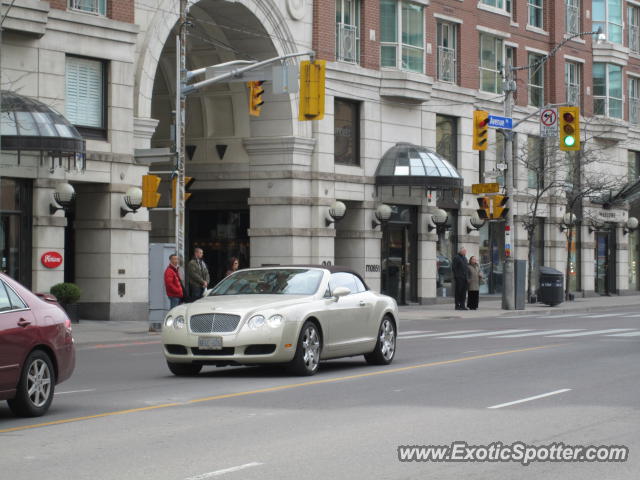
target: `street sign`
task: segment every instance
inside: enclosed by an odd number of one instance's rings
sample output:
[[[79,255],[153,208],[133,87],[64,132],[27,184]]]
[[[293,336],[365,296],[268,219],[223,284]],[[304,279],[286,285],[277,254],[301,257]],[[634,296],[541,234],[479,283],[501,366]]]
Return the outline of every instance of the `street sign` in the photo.
[[[500,183],[483,183],[481,184],[472,184],[472,193],[475,194],[498,193],[500,190]]]
[[[512,118],[508,117],[504,117],[492,115],[489,115],[489,122],[488,126],[494,128],[508,129],[512,129]]]
[[[549,108],[542,110],[540,116],[540,137],[554,137],[558,136],[558,122],[557,109],[553,108]]]

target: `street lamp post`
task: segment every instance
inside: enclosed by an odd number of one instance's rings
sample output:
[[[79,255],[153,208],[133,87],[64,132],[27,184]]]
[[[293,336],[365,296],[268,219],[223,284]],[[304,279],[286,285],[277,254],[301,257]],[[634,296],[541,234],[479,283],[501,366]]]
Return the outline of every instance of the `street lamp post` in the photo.
[[[505,194],[508,198],[506,207],[508,208],[505,226],[505,248],[506,252],[503,270],[503,284],[502,309],[511,310],[515,309],[514,261],[515,251],[514,220],[513,195],[514,191],[513,172],[513,140],[514,132],[510,130],[503,130],[505,140],[504,157],[507,167],[504,175],[505,181]],[[513,67],[508,58],[505,67],[505,78],[503,83],[504,99],[504,113],[505,117],[511,118],[513,114],[513,95],[516,90],[516,84],[513,77],[513,73],[518,70],[528,70],[532,68],[537,69],[542,67],[544,63],[554,56],[561,47],[573,38],[589,35],[602,35],[602,29],[598,27],[598,31],[581,32],[570,35],[554,47],[550,52],[537,62],[531,65],[517,67]]]

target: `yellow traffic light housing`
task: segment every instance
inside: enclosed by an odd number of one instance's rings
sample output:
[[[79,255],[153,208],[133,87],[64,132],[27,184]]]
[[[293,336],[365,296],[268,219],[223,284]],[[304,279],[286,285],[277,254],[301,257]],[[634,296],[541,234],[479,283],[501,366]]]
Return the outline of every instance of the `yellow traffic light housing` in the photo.
[[[299,121],[314,120],[320,120],[324,117],[325,105],[325,80],[326,60],[317,60],[313,62],[307,61],[302,61],[300,65],[300,90]]]
[[[143,175],[142,180],[142,202],[141,206],[149,208],[154,208],[158,206],[161,195],[157,191],[161,182],[161,177],[154,175]]]
[[[173,177],[171,185],[171,202],[172,208],[176,209],[176,199],[177,177]],[[186,190],[192,185],[196,178],[190,177],[185,177],[185,194],[184,198],[185,202],[190,198],[191,194]]]
[[[491,197],[493,206],[492,211],[492,219],[501,219],[506,218],[509,208],[505,207],[510,197],[502,195],[495,195]]]
[[[487,111],[475,110],[473,117],[473,141],[472,148],[475,150],[485,151],[488,146],[488,131],[489,115]]]
[[[560,143],[559,148],[563,151],[576,151],[580,150],[580,131],[579,118],[580,114],[579,107],[559,107],[559,125]]]
[[[260,116],[261,108],[264,103],[262,97],[264,93],[264,89],[263,85],[264,81],[251,81],[246,83],[249,89],[249,114],[253,116]]]
[[[482,219],[491,219],[491,210],[490,197],[478,197],[477,200],[479,208],[477,210],[478,216]]]

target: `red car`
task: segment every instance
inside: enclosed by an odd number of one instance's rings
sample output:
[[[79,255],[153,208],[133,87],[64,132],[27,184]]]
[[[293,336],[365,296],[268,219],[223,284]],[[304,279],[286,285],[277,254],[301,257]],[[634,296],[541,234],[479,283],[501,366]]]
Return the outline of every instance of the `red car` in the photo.
[[[16,415],[33,417],[42,415],[48,410],[54,395],[55,385],[69,378],[75,368],[75,351],[69,318],[56,302],[54,297],[48,295],[38,296],[7,276],[0,273],[0,400],[7,400],[10,408]]]

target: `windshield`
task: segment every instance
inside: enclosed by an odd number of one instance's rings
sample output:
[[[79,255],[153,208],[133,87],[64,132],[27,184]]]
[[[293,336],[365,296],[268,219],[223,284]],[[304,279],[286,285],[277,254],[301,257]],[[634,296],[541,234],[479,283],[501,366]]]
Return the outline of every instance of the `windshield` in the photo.
[[[259,270],[245,270],[236,272],[223,280],[211,291],[210,296],[255,294],[311,295],[316,293],[324,272],[320,270],[296,269],[261,269]]]

